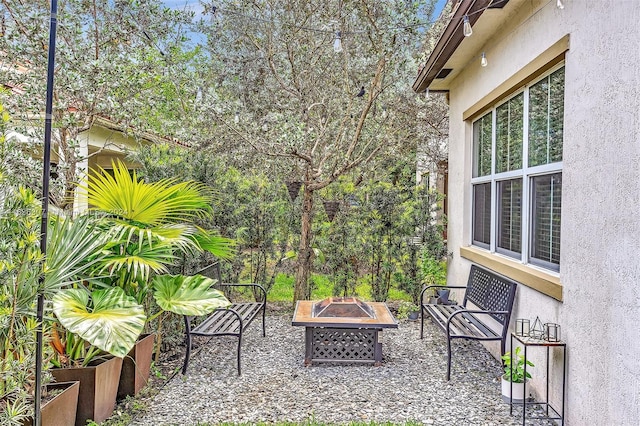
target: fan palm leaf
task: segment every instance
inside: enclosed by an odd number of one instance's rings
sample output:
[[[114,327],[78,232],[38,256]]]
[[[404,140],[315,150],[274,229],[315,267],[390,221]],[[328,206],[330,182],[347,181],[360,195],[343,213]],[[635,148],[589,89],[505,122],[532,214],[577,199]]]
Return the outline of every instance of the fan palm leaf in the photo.
[[[212,231],[208,231],[198,227],[198,231],[193,237],[201,249],[206,251],[221,259],[229,259],[233,257],[236,245],[235,240],[223,237]]]
[[[107,241],[106,237],[97,227],[94,219],[87,215],[79,217],[73,220],[68,218],[55,218],[49,223],[47,255],[44,266],[44,289],[46,293],[50,293],[69,285],[80,280],[92,268],[102,260],[104,247]]]
[[[138,178],[135,170],[131,175],[124,163],[118,161],[113,163],[113,176],[100,167],[100,173],[91,174],[85,181],[82,187],[87,193],[89,203],[94,206],[94,210],[102,211],[115,218],[120,218],[128,222],[137,222],[146,226],[151,227],[173,222],[190,221],[197,217],[203,217],[210,213],[211,209],[210,203],[211,199],[208,195],[204,185],[192,181],[184,182],[178,182],[174,179],[165,179],[152,183],[148,183]]]
[[[155,246],[143,245],[127,246],[123,247],[114,243],[111,249],[106,251],[105,255],[101,261],[101,268],[98,272],[99,274],[108,271],[115,273],[123,270],[134,279],[148,279],[151,273],[167,273],[167,265],[171,264],[176,258],[173,252],[173,246],[170,244],[159,242]]]

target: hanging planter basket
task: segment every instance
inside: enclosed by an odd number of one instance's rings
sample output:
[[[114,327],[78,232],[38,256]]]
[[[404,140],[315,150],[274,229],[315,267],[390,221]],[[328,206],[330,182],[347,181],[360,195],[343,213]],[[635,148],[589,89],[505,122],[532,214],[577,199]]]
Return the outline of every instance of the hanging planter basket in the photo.
[[[337,201],[323,201],[325,211],[328,217],[330,222],[332,222],[339,208],[339,202]]]
[[[299,191],[303,183],[304,182],[298,181],[288,181],[284,184],[286,184],[289,195],[292,202],[296,199],[299,193]]]

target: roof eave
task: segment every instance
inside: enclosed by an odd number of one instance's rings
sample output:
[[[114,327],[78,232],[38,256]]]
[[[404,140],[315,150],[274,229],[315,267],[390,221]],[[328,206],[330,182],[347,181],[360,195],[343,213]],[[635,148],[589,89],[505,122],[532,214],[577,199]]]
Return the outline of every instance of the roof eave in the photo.
[[[419,72],[418,76],[412,86],[413,90],[418,93],[426,91],[439,73],[445,66],[447,62],[465,38],[463,31],[463,17],[467,15],[472,26],[480,17],[484,11],[492,2],[492,0],[461,0],[454,11],[452,16],[435,46],[425,65]]]

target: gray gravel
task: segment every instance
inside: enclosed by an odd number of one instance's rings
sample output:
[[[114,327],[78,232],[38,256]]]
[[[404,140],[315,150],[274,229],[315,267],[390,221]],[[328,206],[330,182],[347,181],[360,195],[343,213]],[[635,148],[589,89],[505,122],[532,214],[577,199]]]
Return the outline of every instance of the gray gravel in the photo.
[[[515,425],[522,423],[521,417],[509,416],[509,406],[501,399],[499,378],[502,366],[478,343],[470,341],[454,341],[452,381],[446,382],[446,341],[442,332],[429,321],[425,325],[425,339],[419,340],[419,322],[400,322],[398,329],[385,331],[382,338],[385,363],[380,367],[356,365],[334,365],[322,364],[304,368],[304,328],[291,326],[291,317],[269,316],[267,320],[267,338],[261,336],[259,318],[248,330],[243,346],[243,374],[238,378],[235,366],[236,338],[214,338],[193,356],[187,375],[177,374],[154,399],[146,413],[130,423],[135,426],[158,425],[194,425],[200,423],[240,422],[247,423],[284,421],[301,422],[312,420],[330,423],[344,423],[354,421],[403,423],[411,421],[435,425]]]

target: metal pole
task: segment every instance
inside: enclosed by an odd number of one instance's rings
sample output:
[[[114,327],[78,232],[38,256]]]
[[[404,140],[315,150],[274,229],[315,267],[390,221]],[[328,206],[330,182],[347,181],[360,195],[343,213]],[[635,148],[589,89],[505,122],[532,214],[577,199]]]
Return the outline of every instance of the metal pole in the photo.
[[[42,202],[41,231],[40,249],[44,259],[46,259],[48,214],[51,143],[52,119],[53,87],[55,64],[55,53],[57,18],[57,0],[51,0],[50,19],[50,27],[48,57],[47,80],[45,112],[44,153],[43,159]],[[43,346],[44,288],[44,274],[40,274],[37,302],[37,335],[35,368],[36,368],[34,404],[34,426],[41,426],[40,406],[41,402],[42,360]]]

